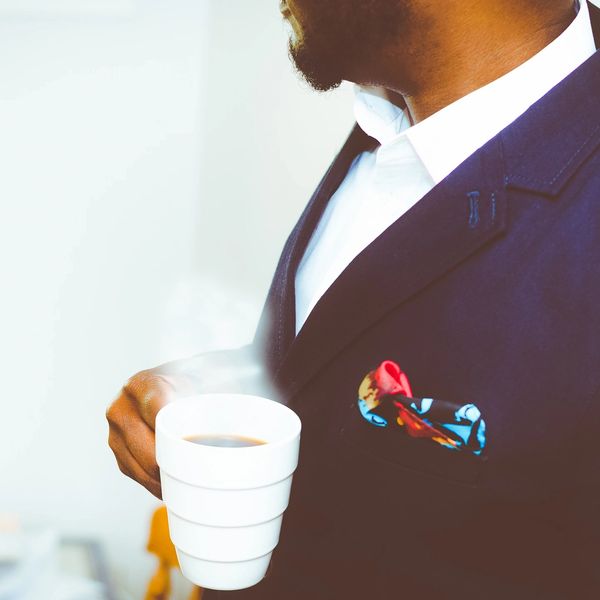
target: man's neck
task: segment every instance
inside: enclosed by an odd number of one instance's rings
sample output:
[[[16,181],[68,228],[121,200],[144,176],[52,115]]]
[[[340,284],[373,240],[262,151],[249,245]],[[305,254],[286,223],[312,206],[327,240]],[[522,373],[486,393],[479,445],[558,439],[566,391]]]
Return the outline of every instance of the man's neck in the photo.
[[[401,48],[391,49],[387,54],[387,60],[378,65],[378,84],[386,88],[392,96],[399,95],[397,103],[406,105],[412,123],[419,122],[460,98],[506,74],[536,54],[561,34],[574,19],[573,0],[553,3],[552,9],[524,9],[517,14],[504,14],[496,2],[472,2],[468,10],[460,9],[461,3],[447,3],[441,11],[436,1],[437,10],[420,16],[421,26],[412,29],[419,32],[419,40],[403,41]]]

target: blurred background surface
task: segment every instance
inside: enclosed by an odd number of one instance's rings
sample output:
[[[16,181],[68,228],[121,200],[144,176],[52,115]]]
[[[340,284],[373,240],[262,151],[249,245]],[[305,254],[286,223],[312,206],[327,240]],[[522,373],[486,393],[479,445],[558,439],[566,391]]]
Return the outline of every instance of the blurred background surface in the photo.
[[[126,378],[140,369],[210,349],[237,346],[251,339],[282,243],[352,124],[351,89],[345,88],[328,95],[316,95],[297,79],[287,59],[287,32],[278,13],[278,0],[0,0],[0,371],[2,375],[0,433],[0,528],[43,532],[39,547],[55,538],[86,541],[88,551],[102,550],[118,599],[141,599],[155,562],[145,551],[150,515],[159,502],[120,474],[106,443],[104,411]]]

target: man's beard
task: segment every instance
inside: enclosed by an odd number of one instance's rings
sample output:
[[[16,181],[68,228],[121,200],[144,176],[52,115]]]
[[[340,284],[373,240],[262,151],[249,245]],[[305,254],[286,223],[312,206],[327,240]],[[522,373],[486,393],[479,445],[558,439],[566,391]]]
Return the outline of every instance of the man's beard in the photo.
[[[289,41],[289,54],[297,70],[313,89],[320,91],[327,91],[338,87],[346,78],[359,83],[375,83],[369,79],[369,68],[380,60],[386,47],[402,34],[407,23],[409,14],[409,0],[305,0],[307,7],[307,21],[305,25],[301,42]],[[355,81],[363,71],[365,81]]]

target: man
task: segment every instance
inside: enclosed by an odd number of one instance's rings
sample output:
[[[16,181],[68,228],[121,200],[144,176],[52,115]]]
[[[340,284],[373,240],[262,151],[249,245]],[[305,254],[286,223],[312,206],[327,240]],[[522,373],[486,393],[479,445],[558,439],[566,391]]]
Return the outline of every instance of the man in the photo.
[[[289,52],[312,87],[326,91],[346,79],[359,84],[356,105],[357,126],[324,178],[283,250],[255,341],[284,400],[300,414],[304,426],[301,459],[279,547],[266,580],[251,589],[235,593],[210,593],[209,598],[271,599],[508,598],[600,598],[600,459],[594,442],[600,426],[600,267],[600,59],[592,33],[599,21],[596,7],[571,0],[448,0],[287,0],[281,7],[293,30]],[[167,396],[160,369],[133,377],[109,411],[111,443],[122,469],[157,495],[161,494],[153,453],[153,416]]]

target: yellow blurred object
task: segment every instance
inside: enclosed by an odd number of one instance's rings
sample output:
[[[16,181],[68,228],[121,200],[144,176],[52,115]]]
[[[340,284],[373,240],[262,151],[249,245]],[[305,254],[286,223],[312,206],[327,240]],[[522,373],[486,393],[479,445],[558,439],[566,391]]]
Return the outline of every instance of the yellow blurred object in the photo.
[[[158,568],[148,584],[145,600],[169,600],[171,592],[171,568],[180,568],[175,549],[170,538],[168,524],[167,511],[165,506],[161,506],[154,513],[151,521],[150,532],[147,548],[149,552],[156,555],[159,560]],[[202,594],[202,588],[195,587],[190,596],[189,600],[201,600]]]

